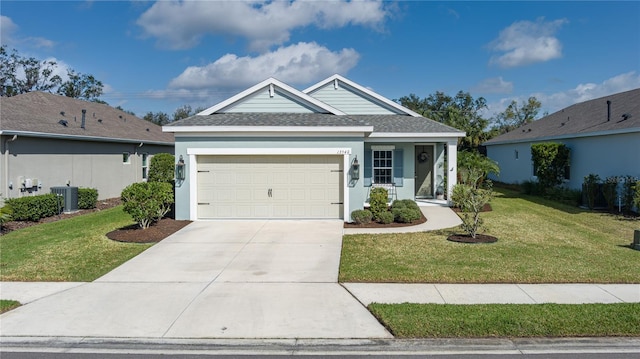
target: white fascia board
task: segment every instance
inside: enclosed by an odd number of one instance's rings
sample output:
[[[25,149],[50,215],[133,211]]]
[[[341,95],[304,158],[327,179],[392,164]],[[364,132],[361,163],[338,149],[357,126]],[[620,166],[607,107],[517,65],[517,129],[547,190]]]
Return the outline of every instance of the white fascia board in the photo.
[[[341,76],[341,75],[336,74],[302,91],[303,93],[308,94],[336,80],[340,81],[373,98],[404,113],[416,117],[422,117],[421,115],[382,96],[356,83]]]
[[[341,148],[306,148],[296,147],[294,148],[187,148],[187,154],[190,155],[299,155],[349,155],[352,153],[352,149],[347,147]]]
[[[196,115],[210,115],[235,103],[259,91],[272,85],[276,86],[293,97],[299,98],[304,102],[309,103],[330,113],[336,115],[345,115],[343,112],[332,107],[323,102],[316,99],[274,78],[269,78],[249,88],[230,98],[219,103],[200,112]]]
[[[223,133],[227,132],[242,133],[263,133],[273,132],[288,133],[305,132],[312,133],[316,132],[339,133],[345,132],[352,133],[369,133],[373,132],[373,126],[286,126],[170,126],[168,127],[163,127],[163,131],[167,132],[182,133],[186,132],[193,133]]]
[[[495,145],[514,144],[519,143],[536,142],[540,142],[558,140],[563,140],[577,138],[604,136],[621,134],[634,133],[640,132],[640,128],[629,128],[625,129],[613,130],[593,132],[580,134],[571,134],[552,136],[533,138],[513,140],[509,140],[499,141],[488,143],[483,143],[483,145],[490,146]]]
[[[416,133],[408,132],[410,133],[394,132],[375,132],[368,137],[373,138],[418,138],[425,137],[434,138],[465,137],[467,133],[463,132],[454,132],[432,133]]]

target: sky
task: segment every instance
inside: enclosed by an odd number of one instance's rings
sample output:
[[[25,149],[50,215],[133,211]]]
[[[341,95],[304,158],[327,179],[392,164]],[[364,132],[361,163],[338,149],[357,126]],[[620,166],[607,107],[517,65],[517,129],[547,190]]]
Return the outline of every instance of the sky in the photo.
[[[182,105],[208,108],[270,77],[302,90],[334,74],[339,74],[392,100],[412,94],[424,98],[438,91],[453,96],[460,91],[468,92],[475,98],[484,97],[488,105],[484,116],[489,118],[502,111],[513,100],[521,103],[533,95],[542,103],[542,113],[552,113],[572,104],[640,87],[640,1],[508,2],[334,0],[242,1],[22,1],[2,0],[0,7],[0,38],[2,44],[24,56],[56,61],[58,73],[64,77],[67,68],[94,76],[104,84],[103,101],[142,116],[149,112],[164,112],[170,115]]]

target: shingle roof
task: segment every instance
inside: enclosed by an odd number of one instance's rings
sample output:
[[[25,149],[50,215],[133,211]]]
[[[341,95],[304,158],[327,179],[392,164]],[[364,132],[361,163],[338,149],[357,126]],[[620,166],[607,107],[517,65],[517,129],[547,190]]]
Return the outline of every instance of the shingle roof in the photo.
[[[520,127],[512,131],[494,138],[483,144],[487,145],[557,138],[568,138],[620,131],[640,131],[640,88],[575,104],[531,123]],[[607,101],[610,101],[610,111],[608,117],[608,108]]]
[[[337,115],[313,113],[222,113],[210,115],[197,115],[165,125],[165,127],[194,126],[242,126],[251,127],[270,126],[295,127],[300,126],[307,127],[336,127],[373,126],[374,132],[393,133],[463,133],[456,129],[426,118],[403,115]]]
[[[174,144],[174,134],[162,132],[162,127],[125,112],[106,105],[43,92],[31,92],[11,97],[0,97],[0,131],[8,133],[23,133],[50,134],[64,136],[76,136],[108,141],[146,142]],[[86,110],[85,119],[85,129],[82,128],[82,109]]]

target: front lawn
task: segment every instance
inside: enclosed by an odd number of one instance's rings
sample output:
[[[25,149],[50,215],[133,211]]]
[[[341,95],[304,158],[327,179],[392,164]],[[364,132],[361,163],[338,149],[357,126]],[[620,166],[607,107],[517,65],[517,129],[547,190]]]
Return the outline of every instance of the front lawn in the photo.
[[[456,305],[430,304],[374,304],[369,305],[370,311],[398,338],[436,338],[509,337],[569,337],[636,336],[640,335],[640,303],[598,304],[571,305],[565,304],[540,304],[532,305],[522,304]]]
[[[629,245],[632,241],[634,230],[640,228],[640,221],[604,213],[592,212],[504,189],[498,188],[491,204],[494,211],[482,213],[489,234],[498,238],[498,242],[491,244],[465,244],[446,241],[449,235],[461,232],[460,228],[430,232],[401,234],[355,235],[344,235],[339,281],[344,282],[488,283],[640,283],[640,251],[632,250]]]
[[[0,236],[0,281],[93,281],[148,248],[149,244],[135,244],[114,242],[106,238],[105,234],[113,230],[133,223],[129,215],[123,212],[121,206],[76,217],[26,228]]]

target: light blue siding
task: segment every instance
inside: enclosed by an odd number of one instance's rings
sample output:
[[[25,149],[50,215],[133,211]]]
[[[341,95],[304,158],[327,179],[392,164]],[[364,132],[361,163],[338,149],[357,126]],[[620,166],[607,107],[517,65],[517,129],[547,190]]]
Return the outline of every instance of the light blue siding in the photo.
[[[334,88],[333,81],[309,94],[311,96],[347,114],[379,114],[384,115],[399,114],[400,112],[372,98],[367,97],[344,84],[340,83],[340,86],[336,89]]]
[[[283,113],[309,113],[318,112],[311,106],[295,100],[276,89],[272,98],[270,95],[269,89],[265,88],[264,90],[257,93],[244,99],[240,102],[223,109],[221,112],[230,113],[256,113],[260,112]]]
[[[566,183],[567,187],[574,189],[580,189],[585,176],[592,173],[598,175],[603,179],[610,176],[631,176],[640,177],[640,133],[630,133],[614,135],[586,137],[551,141],[565,144],[571,151],[570,157],[571,177]],[[532,179],[532,166],[530,149],[532,142],[516,144],[493,145],[487,146],[487,156],[499,163],[501,173],[497,180],[507,183],[519,183]],[[514,158],[517,150],[519,158]]]

